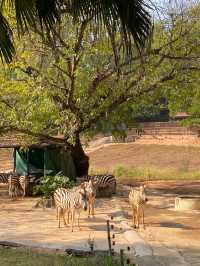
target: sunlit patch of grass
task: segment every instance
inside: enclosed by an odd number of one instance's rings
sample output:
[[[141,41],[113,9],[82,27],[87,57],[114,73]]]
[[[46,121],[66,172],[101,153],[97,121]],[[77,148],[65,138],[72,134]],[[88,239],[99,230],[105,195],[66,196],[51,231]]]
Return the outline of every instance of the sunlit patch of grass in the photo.
[[[200,180],[200,170],[189,170],[187,166],[188,165],[183,165],[183,167],[179,169],[169,168],[160,168],[151,166],[139,167],[127,167],[120,165],[115,167],[114,167],[111,172],[111,173],[115,175],[118,181],[122,182],[133,181],[144,181],[165,180]],[[106,171],[97,169],[91,169],[90,175],[91,174],[102,174],[106,173]]]

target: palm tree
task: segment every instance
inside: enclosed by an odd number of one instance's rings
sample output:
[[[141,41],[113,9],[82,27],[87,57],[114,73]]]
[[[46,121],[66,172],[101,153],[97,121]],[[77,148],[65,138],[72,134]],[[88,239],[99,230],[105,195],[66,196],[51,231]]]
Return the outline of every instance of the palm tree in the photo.
[[[94,17],[94,21],[100,25],[104,24],[108,27],[112,27],[114,25],[120,25],[126,42],[127,48],[130,44],[132,38],[139,49],[144,46],[146,40],[147,40],[151,30],[151,18],[147,10],[147,5],[145,5],[144,0],[0,0],[0,57],[7,62],[10,62],[15,51],[12,38],[12,31],[6,18],[5,11],[9,8],[15,12],[16,19],[19,32],[22,33],[35,25],[36,21],[38,21],[42,29],[46,28],[51,29],[53,25],[63,13],[69,13],[73,16],[75,20],[81,18],[87,18]]]

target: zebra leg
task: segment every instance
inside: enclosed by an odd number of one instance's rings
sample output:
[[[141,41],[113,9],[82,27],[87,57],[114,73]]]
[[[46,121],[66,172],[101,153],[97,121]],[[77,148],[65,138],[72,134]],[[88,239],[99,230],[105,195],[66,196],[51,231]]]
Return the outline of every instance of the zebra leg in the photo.
[[[92,216],[94,217],[95,214],[94,213],[95,203],[95,199],[93,199],[92,202]]]
[[[90,217],[91,209],[91,203],[89,199],[88,206],[88,219]]]
[[[133,207],[132,209],[132,224],[135,229],[135,211]]]
[[[78,212],[78,226],[79,230],[81,230],[80,223],[80,212]]]
[[[145,229],[144,216],[144,209],[142,207],[142,217],[143,229]]]
[[[137,222],[136,228],[139,228],[139,217],[140,215],[139,210],[140,212],[139,206],[137,206],[136,213],[136,224]]]
[[[75,214],[75,210],[72,210],[71,216],[72,214],[71,227],[71,232],[73,232],[74,224]]]
[[[61,209],[62,208],[58,207],[58,228],[60,228],[60,219],[61,213]]]
[[[67,226],[68,222],[68,217],[67,220],[67,224],[66,221],[65,217],[66,211],[67,210],[63,210],[63,217],[64,225]],[[68,216],[68,211],[67,214]]]
[[[67,212],[68,217],[67,218],[67,223],[68,225],[70,221],[70,217],[71,213],[69,209]]]

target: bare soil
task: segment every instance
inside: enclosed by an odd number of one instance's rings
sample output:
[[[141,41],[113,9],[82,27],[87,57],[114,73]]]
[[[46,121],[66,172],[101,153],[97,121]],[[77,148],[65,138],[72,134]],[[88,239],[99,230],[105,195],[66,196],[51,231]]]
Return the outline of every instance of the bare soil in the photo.
[[[117,166],[131,167],[154,166],[160,168],[165,167],[163,168],[181,169],[186,166],[188,170],[200,170],[200,148],[198,147],[183,146],[167,145],[146,145],[139,144],[130,143],[126,144],[120,144],[108,145],[88,153],[90,160],[90,167],[94,169],[102,170],[106,171],[110,171]]]

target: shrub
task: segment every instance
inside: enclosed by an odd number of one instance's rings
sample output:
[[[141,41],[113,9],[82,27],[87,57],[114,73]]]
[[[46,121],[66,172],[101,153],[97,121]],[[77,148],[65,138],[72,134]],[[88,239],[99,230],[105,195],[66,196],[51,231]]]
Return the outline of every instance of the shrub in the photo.
[[[60,187],[67,188],[69,188],[73,186],[74,184],[75,183],[68,178],[68,177],[56,175],[57,176],[44,176],[42,180],[40,185],[35,186],[33,190],[33,195],[42,195],[46,198],[50,198],[52,197],[55,190]]]

